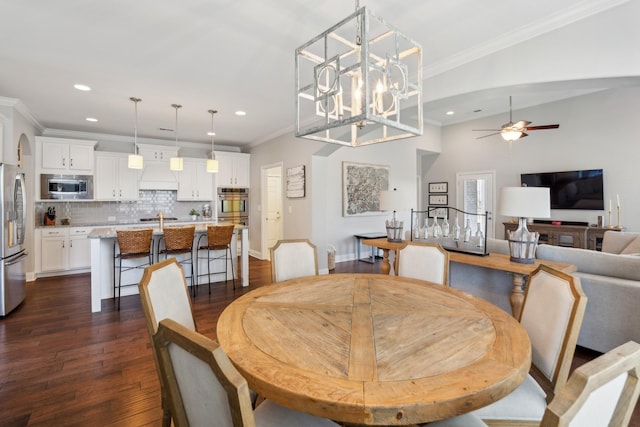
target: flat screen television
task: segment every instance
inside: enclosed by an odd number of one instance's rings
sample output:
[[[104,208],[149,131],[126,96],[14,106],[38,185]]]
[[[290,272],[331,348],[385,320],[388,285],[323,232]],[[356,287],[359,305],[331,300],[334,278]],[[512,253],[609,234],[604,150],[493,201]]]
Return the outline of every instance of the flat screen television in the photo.
[[[546,187],[550,188],[550,207],[553,209],[604,210],[603,181],[603,169],[592,169],[590,170],[584,170],[557,172],[531,173],[521,174],[521,184],[531,187]]]

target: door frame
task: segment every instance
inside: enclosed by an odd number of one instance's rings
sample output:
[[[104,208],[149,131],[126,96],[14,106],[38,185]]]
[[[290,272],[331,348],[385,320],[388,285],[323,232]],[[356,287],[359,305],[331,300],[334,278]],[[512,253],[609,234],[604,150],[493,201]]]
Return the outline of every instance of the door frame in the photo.
[[[485,238],[495,238],[495,221],[496,215],[494,214],[496,211],[496,170],[486,170],[482,171],[456,172],[456,205],[462,207],[464,206],[463,200],[464,190],[463,182],[465,178],[481,176],[489,176],[491,180],[491,185],[486,187],[486,192],[485,199],[488,199],[487,195],[490,196],[491,204],[492,205],[487,207],[488,215],[487,220],[487,229],[485,233]]]
[[[268,204],[268,169],[280,168],[281,172],[281,177],[283,177],[284,167],[282,161],[276,163],[268,164],[261,166],[261,202],[259,211],[261,228],[260,259],[265,260],[269,258],[268,253],[269,248],[267,247],[268,235],[268,228],[266,215],[266,211]],[[283,185],[281,185],[280,192],[281,192],[280,203],[280,212],[283,212]],[[281,216],[282,220],[284,226],[284,216]]]

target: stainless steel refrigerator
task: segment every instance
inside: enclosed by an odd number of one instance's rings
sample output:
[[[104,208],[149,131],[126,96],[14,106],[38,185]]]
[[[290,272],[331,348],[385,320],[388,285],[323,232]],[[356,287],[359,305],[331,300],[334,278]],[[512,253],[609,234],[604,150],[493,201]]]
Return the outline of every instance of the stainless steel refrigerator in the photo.
[[[24,300],[26,293],[26,285],[25,262],[27,254],[23,246],[26,220],[26,206],[25,175],[16,166],[0,164],[0,219],[2,223],[0,230],[0,239],[2,243],[0,255],[0,317],[8,314]]]

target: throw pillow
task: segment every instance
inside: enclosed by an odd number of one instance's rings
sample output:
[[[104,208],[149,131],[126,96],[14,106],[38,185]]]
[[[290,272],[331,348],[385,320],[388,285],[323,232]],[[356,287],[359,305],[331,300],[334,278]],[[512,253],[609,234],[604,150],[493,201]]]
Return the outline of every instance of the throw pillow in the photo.
[[[628,244],[620,253],[621,254],[631,254],[640,253],[640,236],[638,237],[637,237]]]

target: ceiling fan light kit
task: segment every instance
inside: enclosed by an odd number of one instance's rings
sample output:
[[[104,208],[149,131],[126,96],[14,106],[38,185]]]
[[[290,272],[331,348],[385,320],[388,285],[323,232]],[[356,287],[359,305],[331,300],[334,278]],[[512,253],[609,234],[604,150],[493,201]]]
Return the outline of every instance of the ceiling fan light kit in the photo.
[[[529,136],[525,131],[541,130],[548,129],[555,129],[559,128],[559,124],[544,125],[538,126],[528,126],[532,122],[521,120],[514,124],[512,120],[512,98],[510,95],[509,100],[509,122],[503,125],[501,129],[475,129],[472,131],[494,132],[489,134],[481,136],[475,139],[480,139],[499,134],[506,141],[512,142],[514,141]]]
[[[422,135],[423,131],[422,106],[422,51],[420,45],[380,18],[374,15],[356,1],[355,12],[295,50],[296,119],[296,136],[321,141],[354,147]]]

